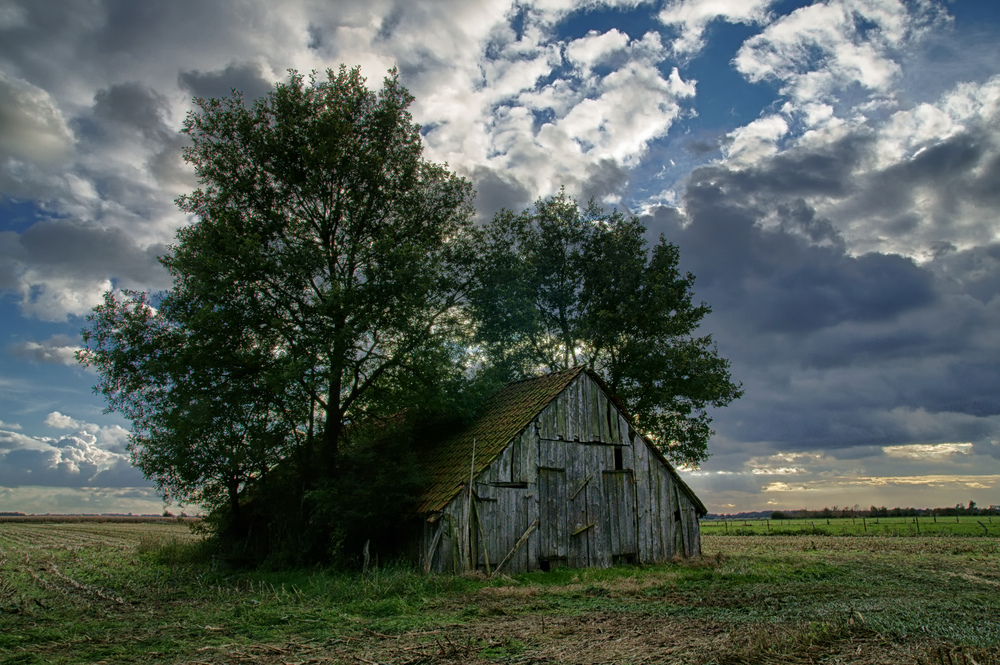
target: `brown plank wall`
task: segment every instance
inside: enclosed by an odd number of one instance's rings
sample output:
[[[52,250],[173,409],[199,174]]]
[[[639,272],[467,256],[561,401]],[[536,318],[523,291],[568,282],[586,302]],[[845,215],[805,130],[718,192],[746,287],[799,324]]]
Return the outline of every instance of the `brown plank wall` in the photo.
[[[494,570],[537,519],[538,525],[504,567],[504,572],[515,573],[549,567],[605,567],[621,562],[647,563],[667,561],[675,556],[698,557],[701,551],[697,501],[659,454],[634,430],[603,390],[587,373],[581,373],[474,479],[472,507],[467,486],[425,524],[421,554],[426,571]],[[616,468],[615,447],[620,447],[620,468]]]

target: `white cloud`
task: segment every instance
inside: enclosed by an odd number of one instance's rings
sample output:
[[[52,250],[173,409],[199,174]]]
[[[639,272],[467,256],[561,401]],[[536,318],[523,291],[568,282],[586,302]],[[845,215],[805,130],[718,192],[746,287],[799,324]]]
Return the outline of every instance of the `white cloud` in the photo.
[[[85,428],[85,424],[79,421],[57,411],[53,411],[47,415],[43,424],[55,429],[80,429]]]
[[[921,103],[912,108],[896,111],[879,129],[879,140],[876,167],[884,168],[914,157],[918,151],[946,140],[974,126],[995,121],[1000,115],[1000,76],[995,76],[981,84],[961,81],[934,103]]]
[[[663,24],[678,27],[680,35],[671,45],[673,52],[680,55],[693,54],[701,50],[705,45],[704,34],[707,27],[713,20],[723,20],[730,23],[762,23],[768,18],[767,10],[775,0],[670,0],[659,13],[659,19]]]
[[[124,444],[128,432],[116,425],[103,427],[90,423],[85,423],[54,410],[45,419],[44,423],[51,428],[72,432],[59,438],[39,437],[0,430],[0,487],[46,486],[67,488],[92,486],[111,487],[135,487],[147,484],[139,471],[131,466]]]
[[[47,321],[65,321],[70,316],[84,316],[103,301],[103,295],[113,287],[110,279],[82,279],[54,276],[45,276],[43,271],[27,270],[21,275],[20,293],[22,297],[21,310],[25,315]]]
[[[973,443],[942,443],[940,444],[912,444],[897,446],[886,446],[882,448],[887,457],[938,462],[944,458],[959,454],[971,454]]]
[[[5,172],[19,162],[28,162],[34,165],[49,167],[63,164],[72,151],[74,140],[73,135],[54,100],[47,92],[21,79],[10,77],[0,70],[0,164]]]
[[[628,35],[615,29],[602,33],[593,30],[584,37],[570,42],[565,49],[565,55],[567,59],[586,73],[596,64],[613,54],[623,52],[628,45],[629,41]]]
[[[15,356],[36,362],[74,366],[78,365],[75,355],[81,348],[76,340],[64,335],[57,335],[41,342],[30,341],[22,342],[13,346],[11,350]]]
[[[789,126],[785,119],[775,114],[758,119],[728,134],[732,141],[725,151],[726,162],[735,167],[746,166],[757,162],[764,157],[778,153],[778,142],[788,134]]]
[[[7,430],[18,431],[22,429],[21,425],[14,423],[8,423],[0,420],[0,430]]]
[[[901,69],[895,55],[909,41],[924,33],[943,16],[940,9],[929,5],[918,5],[911,14],[908,6],[898,0],[871,2],[859,0],[834,0],[800,8],[773,22],[761,33],[747,40],[741,47],[734,61],[738,70],[751,81],[775,80],[781,83],[783,92],[798,104],[828,99],[835,93],[857,85],[871,93],[888,94]]]

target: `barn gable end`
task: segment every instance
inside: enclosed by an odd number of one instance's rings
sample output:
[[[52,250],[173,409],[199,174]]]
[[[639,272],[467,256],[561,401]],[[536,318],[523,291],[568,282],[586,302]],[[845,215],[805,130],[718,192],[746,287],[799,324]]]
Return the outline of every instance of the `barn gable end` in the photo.
[[[701,551],[698,518],[708,511],[657,449],[631,426],[626,411],[596,375],[580,367],[510,384],[489,400],[483,412],[469,427],[434,446],[426,459],[432,482],[421,501],[419,511],[427,516],[418,550],[425,571],[493,570],[502,565],[504,571],[513,573],[559,566],[580,567],[665,561],[677,556],[698,557]],[[470,504],[469,477],[474,477]]]

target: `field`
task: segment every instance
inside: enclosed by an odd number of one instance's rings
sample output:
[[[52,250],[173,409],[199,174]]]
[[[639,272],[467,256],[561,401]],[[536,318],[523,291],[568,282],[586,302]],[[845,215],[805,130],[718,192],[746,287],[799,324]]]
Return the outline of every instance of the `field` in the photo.
[[[211,556],[182,523],[82,522],[58,523],[0,522],[0,663],[377,663],[399,665],[458,663],[911,663],[1000,665],[1000,537],[994,534],[897,536],[844,537],[805,532],[795,535],[764,535],[727,535],[705,535],[701,563],[579,571],[561,570],[488,580],[481,577],[421,576],[401,567],[376,568],[364,574],[321,571],[263,572],[212,570]]]
[[[816,518],[777,520],[723,520],[719,519],[701,521],[701,527],[703,535],[777,535],[894,536],[985,536],[1000,537],[1000,517],[988,516],[955,516],[947,517],[921,516],[917,517],[845,518]]]

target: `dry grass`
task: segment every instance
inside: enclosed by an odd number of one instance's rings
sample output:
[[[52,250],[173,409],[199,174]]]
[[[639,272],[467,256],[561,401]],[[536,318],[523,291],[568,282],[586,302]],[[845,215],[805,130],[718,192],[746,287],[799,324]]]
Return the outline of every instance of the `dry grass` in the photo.
[[[179,523],[78,523],[0,525],[0,664],[61,662],[228,663],[378,663],[382,665],[522,663],[673,663],[703,665],[835,663],[937,665],[1000,665],[1000,651],[984,643],[979,627],[991,624],[1000,636],[1000,556],[997,539],[705,537],[705,558],[697,564],[541,573],[502,578],[423,576],[404,569],[377,569],[361,575],[317,571],[219,573],[182,557],[194,536]]]

